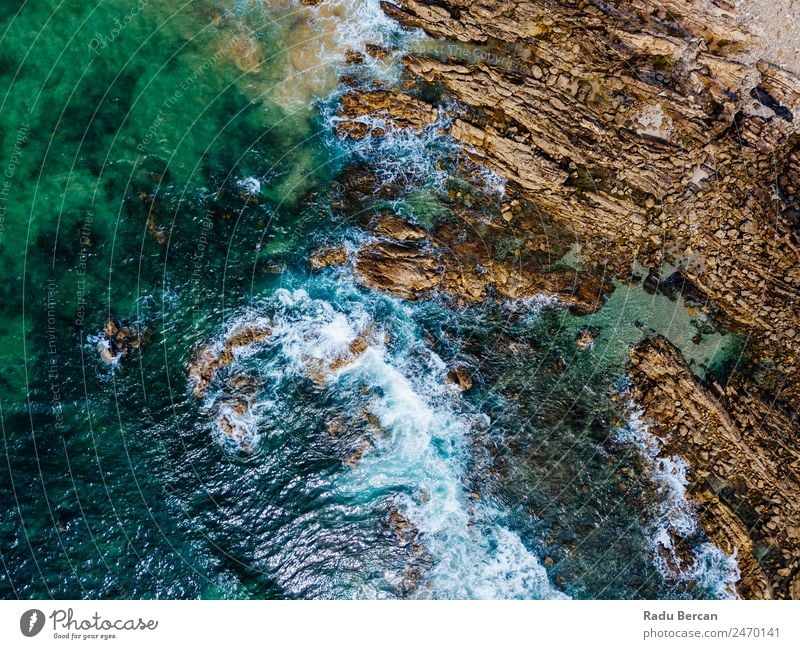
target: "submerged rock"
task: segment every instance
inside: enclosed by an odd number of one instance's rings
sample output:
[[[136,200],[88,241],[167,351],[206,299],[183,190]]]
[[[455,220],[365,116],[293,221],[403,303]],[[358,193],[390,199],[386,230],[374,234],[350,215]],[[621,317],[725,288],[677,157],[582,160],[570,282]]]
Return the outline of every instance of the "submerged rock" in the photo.
[[[576,335],[575,340],[576,347],[582,351],[586,351],[592,349],[599,334],[600,330],[596,327],[589,326],[581,328]]]
[[[406,564],[401,574],[397,587],[399,594],[404,597],[412,596],[419,589],[424,572],[430,565],[432,561],[421,542],[419,529],[397,505],[392,504],[390,508],[387,523],[391,535],[394,541],[406,554]]]

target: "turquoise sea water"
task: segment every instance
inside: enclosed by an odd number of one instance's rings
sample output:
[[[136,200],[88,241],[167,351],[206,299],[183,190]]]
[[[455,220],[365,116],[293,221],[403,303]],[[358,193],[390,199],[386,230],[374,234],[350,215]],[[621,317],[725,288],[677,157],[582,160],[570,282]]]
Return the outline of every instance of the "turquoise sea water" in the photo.
[[[366,236],[357,226],[362,213],[388,209],[426,226],[450,216],[436,199],[458,180],[459,149],[435,132],[349,144],[335,138],[332,117],[347,67],[344,53],[368,42],[408,49],[420,35],[405,33],[383,16],[375,2],[337,2],[311,8],[289,2],[169,2],[117,0],[68,6],[47,0],[8,4],[0,23],[0,127],[3,173],[0,195],[2,265],[0,411],[4,462],[0,462],[0,595],[7,597],[261,598],[268,597],[609,598],[726,596],[736,564],[707,543],[682,495],[682,465],[651,462],[652,438],[622,393],[627,346],[651,332],[665,333],[699,369],[723,374],[740,341],[712,330],[701,315],[638,286],[619,286],[603,310],[582,319],[546,299],[455,308],[444,296],[412,304],[358,286],[348,268],[309,269],[308,252],[332,243],[354,246]],[[221,384],[197,399],[186,368],[199,345],[219,343],[240,325],[264,321],[273,329],[270,338],[236,355]],[[143,331],[143,346],[109,367],[98,354],[98,338],[110,318]],[[237,376],[251,385],[252,406],[238,422],[253,447],[245,453],[220,432],[218,415],[231,409]],[[390,195],[359,195],[348,181],[354,165],[369,169],[393,189]],[[398,83],[401,71],[393,58],[369,62],[358,83]],[[679,536],[698,557],[694,566],[675,572],[668,564]],[[462,394],[445,379],[455,364],[471,368],[474,386]],[[362,337],[369,344],[354,362],[334,368],[331,362]],[[576,332],[596,326],[600,336],[587,352],[575,347]]]

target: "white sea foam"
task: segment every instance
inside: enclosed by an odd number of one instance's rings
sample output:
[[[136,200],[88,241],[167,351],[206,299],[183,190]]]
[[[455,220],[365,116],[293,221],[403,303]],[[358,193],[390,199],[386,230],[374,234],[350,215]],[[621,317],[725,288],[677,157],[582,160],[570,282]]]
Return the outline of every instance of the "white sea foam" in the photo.
[[[352,471],[344,488],[358,492],[368,489],[387,489],[398,494],[396,502],[418,531],[422,542],[435,559],[434,565],[424,574],[417,594],[422,597],[455,598],[547,598],[564,596],[550,586],[544,568],[515,533],[502,525],[499,512],[489,503],[471,500],[463,484],[469,452],[467,444],[471,420],[450,403],[456,397],[439,375],[419,371],[404,359],[390,360],[381,347],[374,347],[353,365],[341,370],[338,381],[344,388],[355,378],[380,388],[381,395],[370,404],[370,410],[390,436],[380,442],[376,452],[365,457]]]
[[[506,190],[507,180],[488,167],[483,166],[479,166],[479,170],[478,174],[483,182],[485,191],[495,195],[499,198],[504,198]]]
[[[469,455],[467,443],[472,419],[452,401],[458,398],[444,380],[445,364],[434,352],[390,355],[379,335],[364,354],[330,374],[330,388],[347,392],[365,383],[378,393],[366,406],[388,435],[378,440],[376,449],[352,469],[341,484],[342,491],[355,495],[387,491],[396,494],[395,502],[418,531],[422,542],[436,562],[423,576],[418,596],[467,598],[564,597],[549,584],[546,573],[536,556],[525,547],[518,535],[502,525],[500,513],[491,504],[470,499],[463,484]],[[291,345],[286,352],[295,359],[310,354],[327,359],[336,358],[367,326],[368,315],[356,308],[346,317],[333,311],[329,303],[309,300],[303,292],[282,295],[284,302],[304,306],[315,316],[297,321],[285,331],[289,339],[303,341],[302,352]]]
[[[261,182],[258,178],[254,177],[248,177],[238,181],[237,184],[242,190],[249,194],[253,196],[258,195],[261,189]]]
[[[235,408],[233,403],[223,402],[218,408],[212,435],[218,444],[233,452],[244,452],[248,453],[257,448],[261,439],[257,414],[251,407],[241,413]]]
[[[203,410],[212,416],[211,436],[218,444],[229,451],[236,453],[244,452],[249,453],[256,449],[260,441],[258,408],[254,407],[250,400],[251,395],[237,391],[214,386],[208,390],[203,402]],[[232,321],[224,328],[223,333],[206,348],[207,352],[219,358],[232,336],[246,328],[269,329],[270,325],[269,320],[255,313],[249,312]],[[252,344],[230,346],[234,364],[257,354],[263,349],[264,341],[259,341]],[[247,408],[241,408],[242,403],[246,403]]]
[[[531,317],[537,317],[545,307],[556,307],[562,303],[556,297],[543,294],[539,294],[529,297],[505,300],[504,305],[508,310]]]
[[[459,146],[455,140],[444,133],[449,119],[446,110],[441,109],[437,120],[420,131],[408,128],[398,127],[379,115],[363,115],[354,120],[369,126],[369,132],[365,137],[346,141],[346,146],[356,160],[367,162],[373,166],[383,184],[423,185],[438,191],[443,189],[451,174],[447,167],[446,160],[458,154]],[[330,104],[326,115],[330,132],[334,132],[336,123],[340,120]],[[382,135],[372,135],[373,129],[379,129]]]
[[[617,431],[617,441],[635,444],[649,461],[651,469],[650,477],[659,498],[652,512],[655,517],[652,536],[654,562],[660,573],[668,580],[682,582],[696,582],[705,590],[719,598],[735,598],[735,585],[740,575],[735,555],[729,556],[711,542],[702,543],[695,551],[692,564],[680,570],[675,569],[682,564],[673,538],[688,538],[698,534],[700,530],[695,511],[686,494],[688,465],[681,457],[661,457],[661,445],[657,437],[650,432],[644,417],[643,409],[633,402],[628,402],[628,420]]]
[[[420,341],[402,305],[382,297],[396,308],[394,316],[380,320],[391,324],[390,343],[371,315],[368,302],[351,299],[340,301],[336,307],[329,301],[311,298],[305,290],[278,290],[269,305],[272,334],[269,340],[269,360],[264,364],[262,377],[273,376],[284,393],[293,378],[311,377],[343,404],[360,404],[374,417],[383,433],[374,437],[375,448],[341,476],[338,488],[341,495],[356,501],[395,506],[417,531],[418,539],[434,562],[423,571],[415,596],[438,598],[556,598],[565,596],[551,586],[543,566],[515,532],[504,525],[501,511],[486,498],[473,499],[464,484],[470,458],[469,437],[471,427],[478,421],[485,423],[485,416],[471,413],[445,379],[447,365]],[[258,399],[263,416],[276,416],[269,406],[280,407],[280,400]],[[374,597],[376,584],[368,583],[353,595]],[[352,351],[353,342],[367,340],[356,355]]]
[[[328,301],[311,299],[304,289],[292,291],[280,289],[275,293],[276,310],[273,320],[272,340],[280,346],[282,354],[291,362],[290,368],[295,374],[306,375],[310,370],[323,373],[323,379],[333,371],[329,368],[348,355],[350,345],[361,335],[366,334],[372,320],[364,309],[354,309],[348,317],[335,309]]]

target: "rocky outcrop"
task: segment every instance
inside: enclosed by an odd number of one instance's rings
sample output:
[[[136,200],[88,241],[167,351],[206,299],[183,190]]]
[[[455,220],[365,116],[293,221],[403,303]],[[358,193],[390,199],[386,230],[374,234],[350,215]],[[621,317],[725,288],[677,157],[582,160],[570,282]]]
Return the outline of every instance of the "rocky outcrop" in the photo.
[[[400,241],[417,241],[426,238],[427,234],[424,230],[406,222],[401,219],[385,215],[378,220],[373,229],[376,234],[392,239]]]
[[[701,384],[692,373],[678,351],[663,337],[642,342],[631,351],[630,377],[636,401],[643,406],[651,431],[660,440],[662,457],[682,456],[689,464],[687,497],[696,504],[699,521],[711,539],[728,554],[736,553],[741,575],[737,590],[744,598],[800,598],[800,434],[796,421],[771,400],[764,398],[752,384],[738,376],[725,387]]]
[[[447,373],[446,377],[448,381],[458,387],[459,390],[464,391],[470,390],[473,384],[472,375],[468,367],[462,365],[450,369]]]
[[[740,330],[753,332],[752,357],[786,379],[773,381],[782,401],[800,407],[800,308],[800,232],[798,186],[800,179],[800,82],[795,75],[759,57],[764,48],[736,17],[735,9],[728,2],[628,0],[606,2],[527,0],[469,2],[465,0],[401,0],[383,5],[385,11],[402,23],[451,42],[438,53],[405,57],[410,86],[405,97],[397,91],[353,92],[344,97],[340,131],[359,137],[370,114],[413,129],[432,122],[436,114],[426,89],[441,89],[461,107],[450,119],[449,134],[464,144],[467,153],[508,180],[510,190],[529,200],[545,218],[571,229],[585,259],[619,277],[628,277],[634,260],[654,268],[665,261],[681,265],[683,277]]]
[[[355,267],[361,281],[370,287],[390,292],[402,298],[413,300],[427,295],[441,283],[441,267],[434,253],[401,243],[380,242],[363,246],[358,252]]]
[[[111,318],[104,326],[103,331],[97,346],[100,357],[105,363],[111,365],[130,355],[134,350],[138,350],[150,337],[136,326],[122,324]]]
[[[577,348],[582,351],[586,351],[592,349],[594,346],[600,330],[596,327],[588,326],[580,329],[577,333],[575,339],[575,343]]]
[[[204,397],[208,388],[216,378],[218,372],[232,363],[234,359],[234,353],[239,349],[246,348],[271,336],[271,328],[265,324],[245,325],[237,328],[230,332],[221,343],[214,343],[201,346],[195,353],[189,364],[189,377],[195,397]]]
[[[409,128],[415,130],[420,130],[436,121],[439,112],[436,108],[424,102],[395,91],[383,90],[377,90],[364,93],[354,92],[346,94],[342,97],[338,113],[337,135],[355,138],[362,138],[368,135],[383,136],[388,130]],[[404,110],[398,110],[397,106],[403,106]]]
[[[393,291],[393,264],[420,289],[413,296],[436,290],[477,302],[492,292],[508,298],[543,293],[569,300],[583,313],[600,306],[607,278],[628,279],[636,262],[650,269],[648,289],[681,293],[726,327],[748,334],[746,376],[740,370],[723,386],[700,384],[674,347],[660,337],[634,348],[629,375],[665,455],[681,455],[689,464],[689,497],[697,503],[700,522],[717,546],[737,555],[742,574],[738,593],[749,598],[800,598],[800,500],[797,413],[800,409],[800,86],[790,46],[781,42],[772,16],[746,24],[728,0],[480,0],[396,0],[382,3],[385,12],[403,24],[443,40],[441,48],[428,43],[403,59],[408,75],[402,90],[351,89],[342,100],[340,134],[350,137],[380,137],[387,128],[422,129],[434,124],[463,145],[463,153],[507,180],[501,221],[480,227],[469,210],[456,210],[457,222],[437,226],[423,242],[397,241],[371,248],[365,282]],[[587,273],[559,270],[542,253],[558,258],[568,237],[578,246]],[[545,239],[526,236],[542,224],[571,235]],[[589,349],[596,333],[581,329],[575,345]],[[667,263],[679,270],[662,280],[656,269]],[[755,32],[770,34],[770,43],[761,42]],[[425,270],[410,270],[424,259]]]
[[[260,422],[257,407],[262,380],[257,371],[235,362],[239,358],[262,351],[260,344],[274,335],[270,321],[260,318],[236,325],[221,339],[199,346],[188,366],[189,384],[195,397],[201,399],[201,409],[212,419],[215,436],[228,450],[248,454],[257,449]],[[339,349],[322,355],[308,354],[303,356],[302,361],[305,376],[319,387],[324,387],[336,372],[354,363],[369,350],[370,346],[387,342],[388,338],[372,326],[367,326]],[[352,467],[373,447],[371,434],[358,436],[352,433],[365,428],[365,423],[380,432],[379,421],[364,408],[360,417],[355,413],[343,413],[342,417],[327,422],[327,432],[332,439],[339,436],[353,438],[342,440],[343,462]]]
[[[316,270],[322,268],[333,265],[340,265],[346,263],[348,259],[347,250],[342,247],[333,247],[318,250],[312,253],[310,260],[310,264],[311,268]]]
[[[409,233],[422,232],[413,226],[394,223],[390,229],[400,240],[385,240],[366,244],[357,252],[355,267],[359,281],[369,287],[389,292],[405,299],[414,300],[430,296],[434,290],[452,296],[461,302],[472,303],[484,300],[491,292],[503,299],[517,299],[545,295],[557,298],[579,313],[595,312],[614,288],[603,276],[566,269],[558,270],[548,269],[532,258],[500,258],[495,244],[480,237],[465,235],[465,228],[444,224],[428,234],[426,243],[415,243]],[[380,228],[386,221],[379,221],[378,231],[388,232]]]

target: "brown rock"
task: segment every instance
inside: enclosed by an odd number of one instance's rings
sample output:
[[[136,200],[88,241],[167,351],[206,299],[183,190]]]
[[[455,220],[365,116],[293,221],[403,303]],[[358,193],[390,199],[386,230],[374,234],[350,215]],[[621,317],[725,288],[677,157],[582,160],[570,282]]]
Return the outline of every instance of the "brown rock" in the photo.
[[[629,373],[637,402],[644,407],[653,434],[661,439],[663,456],[681,455],[689,464],[687,497],[696,503],[700,522],[712,540],[728,554],[736,552],[741,574],[737,588],[741,597],[763,599],[788,598],[796,596],[796,581],[800,572],[800,474],[799,430],[797,424],[770,399],[765,399],[751,383],[741,377],[734,377],[726,388],[704,386],[696,379],[678,351],[663,336],[642,342],[632,350]]]
[[[351,50],[347,50],[345,53],[345,62],[348,64],[356,65],[364,63],[365,59],[363,54],[359,52]]]
[[[231,332],[221,345],[205,345],[198,348],[189,364],[189,378],[193,385],[193,393],[195,397],[204,397],[208,386],[213,382],[218,371],[233,362],[235,350],[263,341],[271,335],[271,331],[268,326],[260,325],[246,325]]]
[[[366,51],[372,58],[381,60],[386,58],[391,54],[390,50],[381,46],[372,43],[368,43],[364,46]]]
[[[458,366],[458,367],[450,369],[447,374],[447,379],[458,387],[462,391],[470,390],[473,384],[471,375],[467,367],[463,366]]]
[[[310,264],[312,269],[319,269],[328,266],[345,264],[348,258],[346,249],[342,247],[336,247],[332,248],[327,248],[316,251],[311,255]]]
[[[498,259],[486,239],[496,233],[482,234],[477,227],[461,228],[445,223],[430,234],[393,217],[383,216],[372,226],[375,232],[394,240],[366,245],[356,254],[356,268],[363,284],[413,300],[428,296],[434,287],[468,303],[485,299],[492,288],[502,298],[512,299],[533,297],[542,294],[553,296],[569,305],[578,314],[592,313],[598,309],[613,290],[613,286],[603,275],[582,271],[545,269],[532,252],[524,262],[518,257]],[[553,231],[544,233],[541,243],[535,243],[547,250],[547,244],[553,242]],[[463,220],[471,224],[471,219],[482,219],[455,206]],[[431,239],[424,248],[409,243],[424,237]],[[528,227],[527,221],[521,220],[522,225]]]
[[[329,362],[326,371],[328,372],[337,370],[353,362],[366,352],[369,347],[369,342],[373,332],[370,328],[358,335],[349,345],[346,352]]]
[[[407,56],[404,60],[410,78],[440,87],[465,110],[453,116],[449,132],[477,162],[489,166],[536,206],[542,217],[572,230],[586,261],[619,277],[628,277],[634,260],[648,267],[677,262],[708,308],[752,335],[754,356],[766,367],[781,367],[782,381],[773,381],[781,401],[800,408],[800,340],[787,332],[800,330],[800,254],[798,247],[800,232],[800,80],[788,70],[758,59],[763,49],[729,2],[724,10],[702,0],[614,0],[604,5],[536,0],[469,2],[465,0],[383,2],[384,11],[404,24],[459,44],[442,57]],[[349,94],[342,104],[342,134],[360,138],[370,131],[358,118],[368,115],[380,116],[399,126],[418,129],[435,121],[434,107],[421,99],[393,91]],[[464,268],[464,290],[475,299],[482,299],[481,277]],[[520,279],[511,273],[494,281],[503,295],[518,295]]]
[[[600,331],[595,327],[585,327],[580,329],[576,335],[575,340],[576,346],[582,351],[586,351],[594,347],[595,341]]]
[[[434,254],[405,244],[380,242],[366,245],[359,250],[356,257],[356,270],[362,283],[372,288],[387,291],[409,300],[414,300],[428,295],[441,283],[440,265]]]
[[[394,91],[378,90],[367,92],[351,92],[342,96],[337,114],[340,119],[337,123],[337,133],[341,136],[356,138],[364,137],[371,132],[370,126],[362,121],[363,116],[368,115],[383,118],[391,128],[421,130],[426,126],[434,123],[438,116],[438,109],[408,95]]]
[[[118,360],[126,357],[134,350],[138,349],[149,339],[149,335],[140,331],[138,327],[131,325],[121,325],[113,319],[109,319],[103,327],[102,339],[97,348],[101,358],[106,364],[111,364]]]
[[[392,217],[383,217],[375,224],[374,229],[375,233],[386,237],[400,241],[416,241],[426,237],[426,232],[400,219]]]

